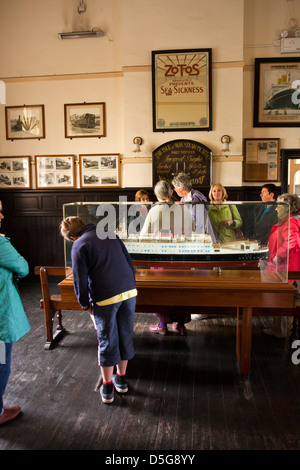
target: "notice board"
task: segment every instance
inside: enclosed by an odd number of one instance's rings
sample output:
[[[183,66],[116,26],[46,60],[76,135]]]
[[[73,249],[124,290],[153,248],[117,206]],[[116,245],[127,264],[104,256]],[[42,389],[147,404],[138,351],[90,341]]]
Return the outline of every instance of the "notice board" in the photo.
[[[280,181],[280,138],[246,138],[244,141],[243,175],[243,181],[248,182],[259,182]]]
[[[193,187],[210,187],[211,183],[212,151],[206,146],[194,140],[182,139],[167,142],[161,145],[153,151],[152,155],[153,169],[153,188],[159,180],[166,180],[171,184],[173,177],[182,172],[189,174]]]

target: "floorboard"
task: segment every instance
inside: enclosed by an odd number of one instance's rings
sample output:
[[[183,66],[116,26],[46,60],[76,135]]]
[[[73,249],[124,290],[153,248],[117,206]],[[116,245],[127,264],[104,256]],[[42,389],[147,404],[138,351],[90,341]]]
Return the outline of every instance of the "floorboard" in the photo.
[[[43,312],[39,309],[40,283],[24,283],[20,287],[21,297],[31,325],[31,331],[13,346],[12,371],[4,398],[6,406],[21,405],[22,413],[16,420],[0,428],[0,450],[72,450],[141,451],[260,450],[300,450],[300,382],[299,365],[294,365],[291,360],[292,351],[288,340],[281,340],[265,335],[261,330],[271,325],[271,318],[254,317],[250,385],[251,395],[246,398],[237,366],[235,354],[235,317],[213,316],[205,320],[193,320],[187,325],[188,337],[179,337],[172,333],[165,337],[151,333],[147,327],[157,320],[150,314],[136,313],[134,333],[135,355],[128,368],[129,393],[125,396],[116,394],[113,405],[104,405],[94,387],[99,376],[96,335],[88,314],[81,312],[63,312],[63,323],[67,332],[53,350],[44,350],[45,332]]]

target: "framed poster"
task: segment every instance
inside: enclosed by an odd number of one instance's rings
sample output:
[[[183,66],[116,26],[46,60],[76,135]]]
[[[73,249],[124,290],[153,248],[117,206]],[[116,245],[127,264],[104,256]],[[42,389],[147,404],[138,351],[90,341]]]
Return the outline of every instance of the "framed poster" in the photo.
[[[45,138],[45,128],[44,105],[33,105],[27,106],[5,106],[6,130],[6,140],[29,139],[40,139]]]
[[[65,131],[65,138],[104,137],[106,134],[105,103],[80,103],[78,104],[65,104],[64,107]]]
[[[35,156],[36,182],[36,188],[46,188],[50,189],[55,188],[71,188],[75,187],[74,155],[49,155],[45,156]]]
[[[253,138],[244,140],[243,176],[243,181],[248,182],[257,182],[280,181],[280,138],[273,138],[257,139]]]
[[[185,50],[172,50],[152,51],[152,90],[153,112],[153,132],[179,131],[207,131],[212,129],[212,97],[211,74],[212,63],[211,60],[211,49],[189,49]]]
[[[14,156],[12,157],[0,157],[0,189],[23,188],[31,188],[30,156]]]
[[[254,107],[253,127],[295,127],[300,126],[300,58],[296,57],[288,58],[255,58],[255,65]]]
[[[80,188],[99,188],[120,187],[120,154],[79,154],[80,164]]]

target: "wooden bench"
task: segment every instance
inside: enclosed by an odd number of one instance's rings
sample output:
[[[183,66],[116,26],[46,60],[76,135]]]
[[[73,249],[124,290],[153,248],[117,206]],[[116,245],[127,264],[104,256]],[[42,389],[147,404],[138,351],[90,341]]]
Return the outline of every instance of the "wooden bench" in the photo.
[[[34,268],[34,274],[40,276],[42,294],[42,298],[40,301],[40,308],[44,310],[46,331],[46,342],[44,348],[48,350],[52,348],[55,342],[59,340],[66,331],[62,324],[62,310],[70,310],[70,307],[61,301],[61,295],[57,294],[50,294],[48,276],[53,276],[65,278],[65,267],[50,267],[38,266]],[[54,316],[57,311],[57,327],[54,333],[53,330]]]

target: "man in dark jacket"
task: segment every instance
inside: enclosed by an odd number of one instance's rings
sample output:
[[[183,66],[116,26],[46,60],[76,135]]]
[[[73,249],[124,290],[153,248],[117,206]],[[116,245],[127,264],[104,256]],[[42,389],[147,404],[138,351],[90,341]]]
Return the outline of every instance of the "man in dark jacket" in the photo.
[[[268,184],[263,185],[261,191],[260,195],[261,199],[264,204],[260,205],[255,208],[254,219],[254,237],[259,241],[261,245],[265,245],[267,246],[270,233],[273,225],[277,223],[278,219],[275,202],[277,197],[277,189],[276,185],[267,183]]]
[[[68,217],[61,222],[61,233],[63,237],[74,242],[71,253],[74,290],[78,301],[82,308],[91,314],[98,337],[98,358],[104,384],[99,388],[103,403],[111,403],[114,399],[114,388],[121,393],[126,393],[128,389],[126,378],[126,372],[128,361],[134,356],[133,339],[133,330],[136,296],[135,277],[134,266],[123,242],[113,233],[108,231],[104,234],[97,234],[97,227],[93,224],[87,224],[78,217]],[[114,365],[117,373],[113,375]]]

